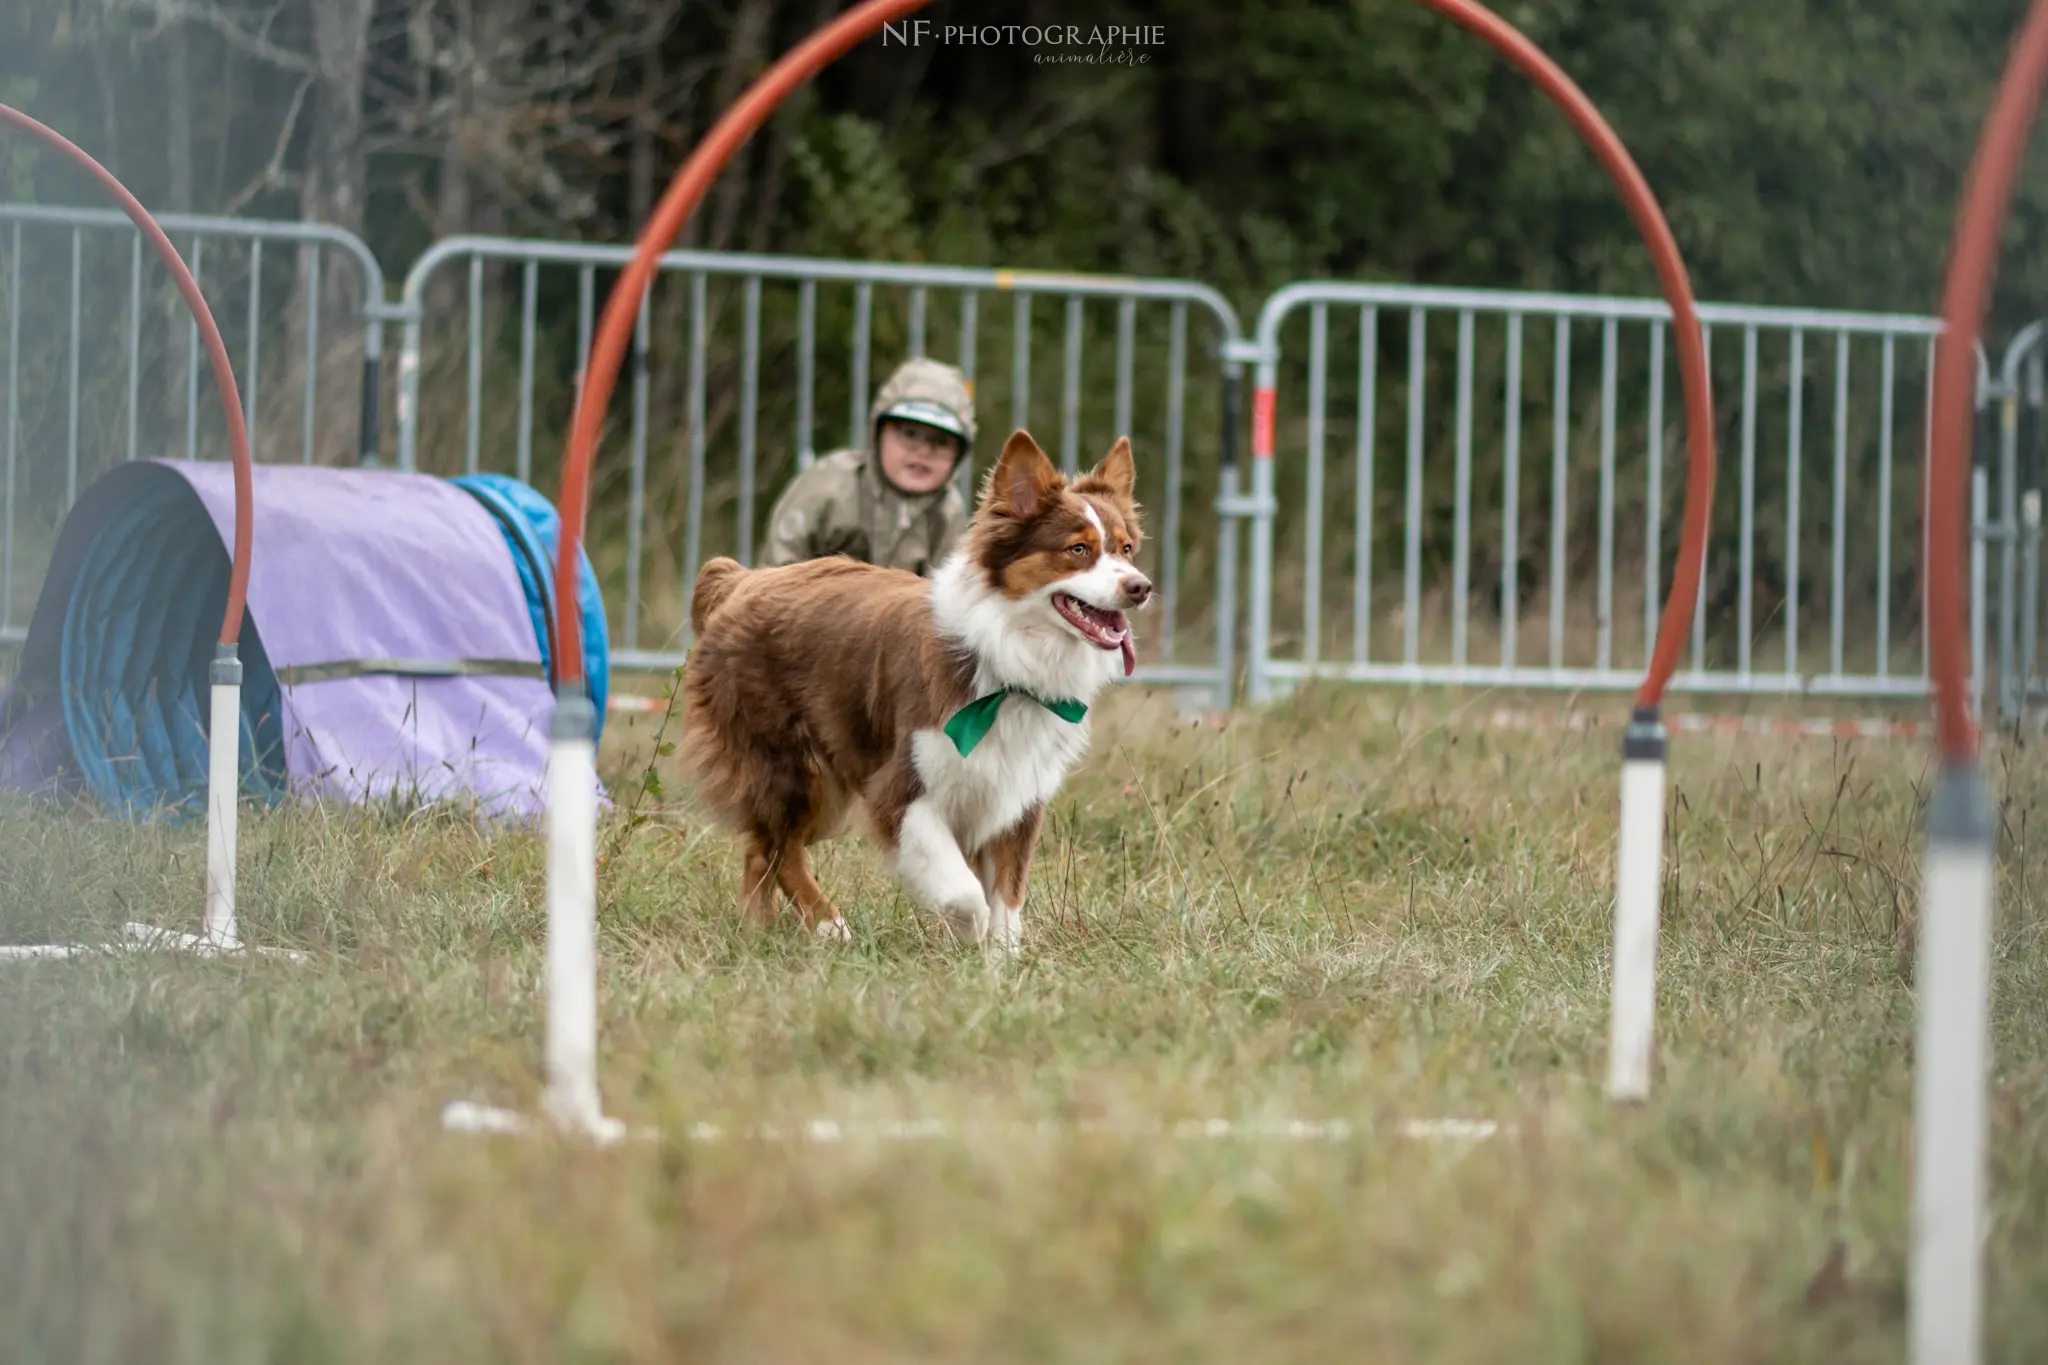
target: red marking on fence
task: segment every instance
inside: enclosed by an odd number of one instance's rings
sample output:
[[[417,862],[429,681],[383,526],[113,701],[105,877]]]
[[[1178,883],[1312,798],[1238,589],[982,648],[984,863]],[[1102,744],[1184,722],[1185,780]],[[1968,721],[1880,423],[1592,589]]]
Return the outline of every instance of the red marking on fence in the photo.
[[[1254,389],[1252,411],[1252,455],[1255,460],[1272,459],[1275,448],[1276,391],[1271,387],[1259,387]]]

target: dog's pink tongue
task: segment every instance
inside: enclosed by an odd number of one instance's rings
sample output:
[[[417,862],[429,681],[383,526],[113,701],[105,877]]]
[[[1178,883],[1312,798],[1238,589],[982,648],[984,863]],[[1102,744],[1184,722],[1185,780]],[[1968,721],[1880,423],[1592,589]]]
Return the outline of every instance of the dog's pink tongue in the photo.
[[[1121,643],[1121,650],[1126,678],[1132,675],[1135,668],[1135,650],[1131,634],[1127,630]]]

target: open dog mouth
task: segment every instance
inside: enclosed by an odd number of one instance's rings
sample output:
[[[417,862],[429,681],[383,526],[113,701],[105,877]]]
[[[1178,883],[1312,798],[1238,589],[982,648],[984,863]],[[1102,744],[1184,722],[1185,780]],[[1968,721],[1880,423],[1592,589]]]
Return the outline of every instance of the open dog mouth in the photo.
[[[1129,676],[1135,668],[1135,655],[1128,619],[1123,612],[1104,610],[1063,593],[1055,593],[1051,599],[1053,607],[1092,644],[1103,650],[1122,650],[1125,675]]]

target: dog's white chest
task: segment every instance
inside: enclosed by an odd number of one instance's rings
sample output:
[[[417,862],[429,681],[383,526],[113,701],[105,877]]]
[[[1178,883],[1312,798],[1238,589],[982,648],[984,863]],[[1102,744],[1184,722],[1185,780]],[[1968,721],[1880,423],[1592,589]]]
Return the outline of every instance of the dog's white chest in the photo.
[[[1071,767],[1085,752],[1088,740],[1087,723],[1065,721],[1028,697],[1013,695],[1004,700],[993,725],[965,758],[941,730],[921,730],[912,739],[912,755],[926,794],[965,852],[971,854],[1011,827],[1028,811],[1051,800]]]

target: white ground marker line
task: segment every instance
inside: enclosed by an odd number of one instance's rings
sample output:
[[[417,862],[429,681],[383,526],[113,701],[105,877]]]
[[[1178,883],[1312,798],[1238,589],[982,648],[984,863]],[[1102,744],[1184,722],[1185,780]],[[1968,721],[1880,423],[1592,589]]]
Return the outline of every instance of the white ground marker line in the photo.
[[[122,938],[113,942],[98,944],[0,945],[0,961],[61,960],[136,954],[146,952],[180,952],[203,957],[263,956],[298,962],[309,960],[309,954],[298,950],[250,945],[238,942],[220,943],[203,936],[160,927],[131,922],[124,926]]]
[[[691,1142],[743,1141],[835,1145],[850,1143],[960,1141],[1001,1135],[1052,1138],[1076,1136],[1170,1137],[1184,1141],[1260,1141],[1340,1143],[1375,1137],[1376,1126],[1339,1119],[1232,1120],[1216,1118],[1130,1123],[1046,1120],[953,1125],[938,1119],[858,1121],[813,1118],[789,1123],[770,1123],[738,1128],[700,1121],[683,1130]],[[456,1100],[443,1109],[440,1122],[447,1131],[476,1135],[528,1136],[548,1130],[546,1122],[520,1112]],[[1392,1130],[1399,1138],[1412,1141],[1480,1142],[1513,1133],[1513,1126],[1486,1119],[1420,1118],[1400,1121]],[[626,1136],[648,1141],[660,1136],[654,1128],[627,1129],[622,1126],[598,1139],[603,1146]]]

